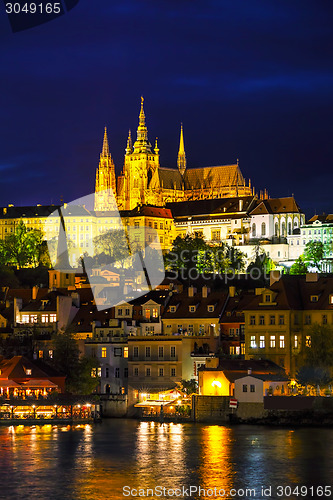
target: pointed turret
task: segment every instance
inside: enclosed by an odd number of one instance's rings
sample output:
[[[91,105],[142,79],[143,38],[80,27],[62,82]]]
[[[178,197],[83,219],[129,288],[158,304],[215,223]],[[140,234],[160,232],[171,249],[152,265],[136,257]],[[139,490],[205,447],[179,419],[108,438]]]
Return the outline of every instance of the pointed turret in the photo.
[[[107,133],[107,129],[105,126],[102,151],[100,157],[99,165],[96,171],[95,198],[94,211],[110,211],[114,210],[114,196],[116,196],[116,186],[115,167],[111,156],[110,151]]]
[[[180,140],[177,163],[178,167],[178,168],[182,176],[184,175],[186,168],[186,158],[184,144],[183,128],[183,124],[181,124]]]
[[[148,140],[148,132],[145,121],[145,116],[143,104],[145,99],[141,96],[141,107],[139,117],[139,125],[137,131],[137,139],[134,145],[134,153],[146,152],[151,153],[151,149],[152,147]]]
[[[157,156],[159,153],[158,143],[158,139],[156,136],[155,145],[154,151]]]
[[[129,130],[129,133],[127,142],[127,146],[125,150],[126,154],[131,154],[133,151],[133,147],[131,135],[131,130]]]
[[[103,146],[101,156],[106,157],[110,156],[109,146],[107,134],[107,127],[105,127],[103,143]]]

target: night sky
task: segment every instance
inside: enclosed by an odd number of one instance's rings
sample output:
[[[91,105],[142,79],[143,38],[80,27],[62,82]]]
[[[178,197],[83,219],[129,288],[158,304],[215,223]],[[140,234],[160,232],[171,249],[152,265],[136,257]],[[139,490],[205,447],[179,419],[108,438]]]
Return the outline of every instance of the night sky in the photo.
[[[333,150],[332,146],[333,84],[333,1],[252,0],[206,1],[158,0],[144,1],[81,0],[75,8],[60,18],[32,29],[13,34],[2,6],[0,13],[1,62],[0,67],[0,173],[1,177],[0,206],[59,203],[61,197],[67,202],[94,191],[95,173],[102,145],[104,125],[108,127],[111,153],[120,174],[129,127],[136,133],[141,94],[145,97],[145,108],[150,142],[158,135],[161,166],[176,167],[180,122],[184,123],[185,145],[189,167],[235,163],[238,157],[243,175],[259,190],[266,187],[271,197],[293,195],[308,216],[324,211],[333,213]]]

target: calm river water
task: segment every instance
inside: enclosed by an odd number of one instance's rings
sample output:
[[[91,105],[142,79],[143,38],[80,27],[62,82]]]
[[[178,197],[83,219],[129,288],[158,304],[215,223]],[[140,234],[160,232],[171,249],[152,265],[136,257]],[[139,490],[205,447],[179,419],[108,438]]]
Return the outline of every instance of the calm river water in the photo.
[[[316,487],[332,485],[333,461],[333,429],[298,429],[272,428],[257,426],[236,426],[232,427],[197,424],[165,424],[127,420],[108,420],[101,424],[72,427],[46,426],[0,428],[0,499],[94,500],[144,498],[140,493],[149,498],[206,498],[236,498],[330,498],[329,489],[322,497]],[[261,488],[272,486],[271,497],[269,489],[262,492]],[[201,487],[201,496],[193,489]]]

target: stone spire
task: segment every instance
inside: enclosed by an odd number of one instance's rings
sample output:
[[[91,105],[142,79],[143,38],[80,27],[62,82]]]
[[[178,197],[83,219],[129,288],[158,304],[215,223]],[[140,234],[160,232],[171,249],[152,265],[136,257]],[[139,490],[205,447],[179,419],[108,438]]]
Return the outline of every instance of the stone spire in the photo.
[[[110,211],[114,210],[114,198],[116,195],[116,186],[115,167],[110,152],[106,127],[105,127],[102,152],[101,151],[99,165],[96,171],[95,196],[94,211]]]
[[[103,143],[103,146],[101,156],[106,157],[110,156],[109,146],[108,142],[107,131],[107,127],[105,127]]]
[[[157,156],[159,153],[158,143],[158,139],[156,136],[155,145],[154,151]]]
[[[133,151],[133,147],[131,135],[131,130],[129,130],[129,133],[127,142],[127,146],[125,150],[126,154],[131,154]]]
[[[148,140],[148,132],[145,121],[145,116],[143,104],[145,98],[141,97],[141,107],[139,117],[139,125],[137,131],[137,139],[134,145],[134,153],[147,152],[152,153],[151,149],[152,147]]]
[[[183,124],[181,124],[180,140],[177,163],[178,167],[178,168],[182,176],[184,175],[186,168],[186,158],[184,144],[183,128]]]

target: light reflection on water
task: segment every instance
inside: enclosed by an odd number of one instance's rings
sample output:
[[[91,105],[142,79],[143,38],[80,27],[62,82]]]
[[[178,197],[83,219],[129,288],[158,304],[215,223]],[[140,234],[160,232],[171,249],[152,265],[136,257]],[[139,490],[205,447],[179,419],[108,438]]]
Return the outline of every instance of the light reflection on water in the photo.
[[[333,435],[332,429],[300,429],[296,430],[246,426],[225,427],[196,424],[165,424],[127,420],[108,420],[99,425],[59,426],[21,426],[0,428],[0,497],[7,500],[25,498],[33,500],[89,500],[124,499],[123,487],[151,489],[157,486],[169,488],[187,488],[191,485],[207,489],[222,489],[228,492],[232,488],[255,488],[257,493],[255,498],[260,499],[261,486],[278,485],[329,485],[333,468],[333,452],[330,445]]]

